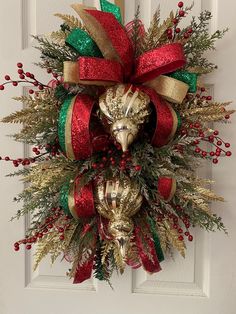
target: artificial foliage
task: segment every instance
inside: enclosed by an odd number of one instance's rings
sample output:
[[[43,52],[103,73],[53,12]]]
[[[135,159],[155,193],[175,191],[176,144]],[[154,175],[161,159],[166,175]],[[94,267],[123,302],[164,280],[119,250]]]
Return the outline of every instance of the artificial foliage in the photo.
[[[23,128],[13,136],[14,140],[32,145],[33,157],[15,158],[5,157],[0,159],[13,163],[19,169],[8,176],[20,176],[25,185],[24,189],[14,200],[20,206],[14,219],[30,214],[31,224],[25,237],[13,245],[17,252],[22,244],[29,250],[36,243],[35,270],[45,256],[50,255],[53,264],[61,256],[69,263],[68,277],[74,278],[74,283],[80,283],[94,275],[97,279],[109,282],[114,269],[123,274],[127,265],[135,269],[142,266],[149,274],[160,271],[162,261],[176,250],[184,257],[186,253],[186,241],[193,241],[192,228],[198,226],[209,231],[222,230],[227,232],[221,218],[212,212],[211,203],[225,200],[211,191],[212,181],[197,176],[196,169],[205,161],[217,164],[222,157],[230,157],[229,143],[222,139],[212,123],[218,122],[227,123],[234,111],[230,107],[230,102],[217,102],[208,95],[205,86],[199,86],[199,78],[204,74],[212,72],[217,67],[207,59],[205,52],[215,49],[215,42],[223,37],[227,30],[219,30],[212,34],[207,31],[212,15],[207,11],[201,12],[199,17],[193,17],[189,26],[181,29],[181,21],[190,13],[193,5],[186,7],[179,1],[176,12],[172,11],[164,21],[160,17],[160,7],[156,11],[147,31],[140,19],[138,9],[133,21],[123,26],[119,8],[105,0],[100,0],[102,12],[76,4],[72,6],[80,16],[56,14],[62,23],[59,29],[46,36],[36,36],[37,48],[41,53],[41,60],[36,64],[53,76],[48,84],[40,82],[32,73],[25,71],[22,63],[17,63],[19,79],[14,81],[7,74],[0,90],[4,90],[7,84],[32,84],[29,95],[13,98],[23,104],[23,108],[2,119],[3,123],[21,123]],[[159,65],[151,65],[150,73],[144,73],[150,65],[148,53],[155,61],[161,60]],[[176,59],[177,49],[182,57],[174,68],[168,68]],[[124,43],[113,34],[117,30],[123,37]],[[138,80],[135,72],[135,66],[142,72]],[[123,81],[116,80],[120,72],[125,77]],[[171,131],[166,131],[171,120]],[[79,75],[75,70],[80,64]],[[92,77],[85,77],[88,71]],[[83,72],[82,61],[86,64]],[[122,46],[127,45],[125,53]]]

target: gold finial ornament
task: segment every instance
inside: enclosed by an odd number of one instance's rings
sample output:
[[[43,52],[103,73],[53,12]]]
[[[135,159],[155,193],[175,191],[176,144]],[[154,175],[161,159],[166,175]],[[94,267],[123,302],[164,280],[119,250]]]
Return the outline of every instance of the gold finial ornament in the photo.
[[[132,182],[129,178],[121,179],[115,178],[112,180],[106,181],[97,185],[95,194],[96,206],[98,213],[109,220],[108,231],[113,238],[116,245],[117,245],[124,262],[125,262],[126,254],[128,250],[130,243],[130,238],[132,234],[134,226],[133,222],[131,217],[138,212],[141,206],[143,199],[139,188],[136,183]]]
[[[140,128],[142,124],[146,122],[150,113],[150,100],[149,96],[140,90],[132,91],[132,86],[121,84],[108,88],[106,92],[100,97],[99,102],[100,109],[101,111],[107,119],[110,126],[110,131],[116,140],[121,145],[123,152],[127,151],[129,146],[136,138]]]

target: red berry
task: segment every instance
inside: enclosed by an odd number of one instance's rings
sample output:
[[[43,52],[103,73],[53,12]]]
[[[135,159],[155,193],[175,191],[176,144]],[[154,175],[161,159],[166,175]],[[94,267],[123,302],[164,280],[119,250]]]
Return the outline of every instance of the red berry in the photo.
[[[228,148],[232,145],[229,143],[225,143],[225,147]]]
[[[200,129],[200,123],[196,122],[194,125],[194,127],[198,129],[199,127]]]
[[[190,235],[189,234],[188,239],[190,242],[193,241],[193,237],[194,236]]]
[[[136,165],[135,168],[135,169],[137,172],[141,171],[142,167],[140,165]]]
[[[5,86],[4,88],[4,85],[0,85],[0,90],[4,90]]]
[[[65,239],[64,235],[60,235],[59,239],[62,241]]]
[[[219,131],[215,130],[213,134],[216,136],[219,135]]]
[[[172,35],[172,29],[168,29],[167,32],[168,35]]]
[[[103,156],[105,157],[102,157],[102,159],[105,163],[107,161],[107,157]]]
[[[20,247],[18,246],[19,247],[14,247],[15,252],[16,251],[19,251]]]
[[[15,244],[14,242],[14,247],[19,247],[19,243],[17,241]]]
[[[22,69],[18,69],[18,74],[20,74],[20,75],[24,73]]]
[[[206,88],[205,90],[205,87],[201,87],[201,92],[205,92]]]
[[[201,151],[201,150],[198,146],[195,150],[196,153],[200,153]]]
[[[34,94],[34,90],[30,89],[29,92],[29,94]]]
[[[38,236],[38,238],[42,238],[43,237],[43,233],[39,233]]]
[[[176,225],[175,223],[173,226],[174,229],[177,229],[178,227],[177,223]]]
[[[41,90],[43,90],[45,88],[41,85],[39,85],[38,89]]]
[[[218,163],[218,159],[216,157],[214,160],[213,158],[213,163],[216,164]]]
[[[216,151],[215,156],[219,157],[221,154],[221,152],[220,151]]]
[[[226,115],[225,118],[225,119],[229,120],[227,119],[230,119],[230,115]],[[0,85],[0,87],[1,87],[1,86]]]
[[[217,141],[217,145],[220,146],[222,145],[222,141]]]
[[[229,157],[233,154],[232,153],[231,151],[227,151],[226,154],[227,157]]]
[[[100,169],[103,169],[105,167],[104,163],[100,163],[100,166],[99,164]]]
[[[93,163],[92,166],[93,169],[97,169],[97,167],[98,167],[96,163]]]
[[[212,97],[211,96],[207,96],[206,100],[207,99],[209,101],[213,100],[212,99]]]
[[[61,233],[65,232],[64,231],[64,228],[61,227],[57,230]]]
[[[17,81],[13,81],[12,84],[14,86],[18,86],[18,82]]]
[[[52,71],[49,67],[47,70],[47,73],[51,73]]]
[[[26,72],[25,76],[26,74],[26,77],[31,77],[31,73],[30,72]]]
[[[206,151],[202,151],[202,156],[205,157],[207,156],[207,152]]]
[[[22,68],[23,66],[23,64],[19,62],[18,61],[17,66],[18,68]]]
[[[187,231],[183,234],[185,234],[185,236],[189,236],[189,232]]]
[[[182,235],[181,235],[177,238],[181,241],[185,240],[184,239]]]
[[[179,16],[182,17],[184,17],[185,13],[185,11],[181,10],[179,12]]]
[[[188,31],[189,34],[192,34],[193,31],[192,28],[189,28]]]
[[[178,24],[179,21],[176,17],[175,19],[174,17],[173,22],[175,25]]]
[[[178,230],[178,234],[179,232],[180,234],[184,232],[183,231],[182,228],[179,228]]]
[[[189,34],[188,33],[184,33],[184,37],[185,39],[189,38]]]
[[[19,78],[23,80],[24,78],[25,80],[25,76],[22,74],[23,75],[19,75]]]
[[[11,159],[8,157],[9,156],[5,157],[5,161],[9,161]]]
[[[5,80],[9,81],[10,80],[10,76],[8,75],[6,75],[5,78]]]
[[[53,73],[53,77],[56,78],[58,77],[58,74],[57,73]]]
[[[36,81],[34,82],[33,83],[34,86],[38,86],[40,84]]]
[[[176,33],[180,33],[181,29],[180,31],[180,28],[176,28],[175,31]]]
[[[181,8],[183,7],[184,3],[182,1],[178,3],[178,7]]]
[[[214,136],[212,135],[208,137],[209,142],[214,142]]]
[[[213,156],[211,157],[215,156],[215,152],[211,151],[210,154],[210,156]]]
[[[33,247],[29,244],[30,245],[26,245],[26,249],[29,250]]]

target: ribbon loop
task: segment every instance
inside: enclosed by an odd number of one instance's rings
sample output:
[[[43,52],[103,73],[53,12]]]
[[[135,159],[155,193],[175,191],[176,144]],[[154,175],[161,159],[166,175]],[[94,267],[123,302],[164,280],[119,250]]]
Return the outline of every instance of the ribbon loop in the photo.
[[[145,53],[139,57],[136,61],[135,74],[132,80],[136,83],[143,83],[151,80],[155,78],[160,75],[169,73],[174,71],[184,66],[186,62],[182,45],[179,43],[171,43],[173,44],[168,44],[155,49]]]
[[[86,57],[80,57],[77,62],[65,61],[64,64],[64,81],[70,83],[89,85],[106,86],[110,86],[123,81],[123,71],[122,67],[119,63],[115,61],[98,58]]]

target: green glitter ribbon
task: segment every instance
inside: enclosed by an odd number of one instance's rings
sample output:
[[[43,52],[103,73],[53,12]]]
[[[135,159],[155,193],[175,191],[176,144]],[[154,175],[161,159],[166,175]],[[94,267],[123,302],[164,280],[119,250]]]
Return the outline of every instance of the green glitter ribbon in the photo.
[[[73,29],[66,39],[65,42],[72,47],[82,56],[98,57],[102,57],[102,54],[95,42],[90,36],[87,32],[79,28]]]
[[[65,214],[69,216],[71,216],[71,215],[68,203],[68,197],[70,190],[70,183],[69,181],[65,184],[64,184],[61,190],[60,195],[60,205],[63,209]]]
[[[197,83],[198,75],[196,73],[192,73],[185,71],[177,71],[170,74],[168,75],[171,77],[178,80],[183,82],[189,85],[189,92],[191,93],[195,93],[197,90]]]
[[[178,121],[177,128],[179,130],[182,124],[182,120],[179,112],[176,112],[177,117]]]
[[[148,221],[150,226],[151,231],[154,242],[154,244],[156,252],[159,262],[165,261],[164,260],[164,256],[161,246],[159,238],[157,233],[155,224],[154,220],[150,217],[148,217]]]
[[[66,153],[65,136],[65,130],[67,115],[68,110],[70,106],[71,102],[73,98],[73,96],[69,96],[64,102],[61,108],[59,116],[58,127],[58,132],[59,142],[60,146],[64,153],[65,151]]]
[[[101,9],[103,12],[107,12],[112,13],[121,24],[122,24],[122,17],[120,8],[114,4],[113,4],[108,1],[104,0],[100,0]]]

